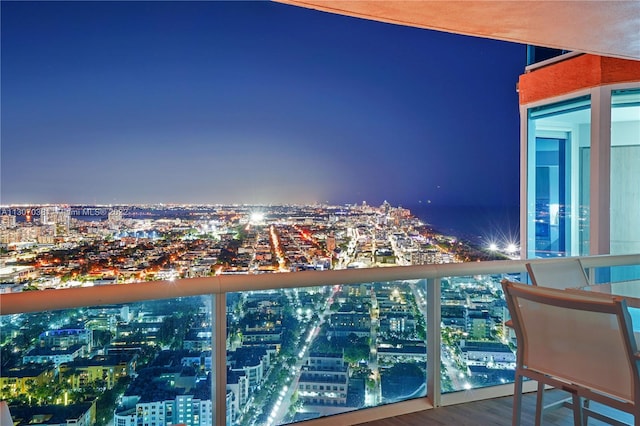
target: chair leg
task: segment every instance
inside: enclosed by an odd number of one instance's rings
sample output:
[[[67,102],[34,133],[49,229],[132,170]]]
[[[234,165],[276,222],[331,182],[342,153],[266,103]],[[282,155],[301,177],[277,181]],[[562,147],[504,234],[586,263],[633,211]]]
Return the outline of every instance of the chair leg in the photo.
[[[586,426],[588,425],[589,411],[588,411],[590,407],[590,401],[586,398],[583,403],[582,407],[586,409],[587,410],[583,410],[582,417],[582,426]]]
[[[536,403],[535,422],[535,426],[541,426],[542,422],[543,411],[544,403],[544,383],[539,381],[537,388]]]
[[[572,393],[572,404],[573,408],[574,426],[583,426],[583,417],[582,402],[582,398],[576,393]]]
[[[519,426],[521,421],[522,390],[523,380],[522,376],[518,370],[516,370],[514,384],[513,414],[512,415],[512,426]]]

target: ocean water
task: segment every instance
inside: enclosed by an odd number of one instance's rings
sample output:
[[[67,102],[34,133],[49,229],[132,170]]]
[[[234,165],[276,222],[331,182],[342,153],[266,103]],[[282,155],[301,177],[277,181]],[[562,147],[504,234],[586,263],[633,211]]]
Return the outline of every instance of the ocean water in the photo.
[[[412,214],[431,226],[435,230],[441,234],[450,235],[482,247],[493,242],[501,246],[511,243],[518,244],[520,240],[519,223],[519,206],[437,206],[430,204],[421,204],[412,206],[403,206],[411,210]]]

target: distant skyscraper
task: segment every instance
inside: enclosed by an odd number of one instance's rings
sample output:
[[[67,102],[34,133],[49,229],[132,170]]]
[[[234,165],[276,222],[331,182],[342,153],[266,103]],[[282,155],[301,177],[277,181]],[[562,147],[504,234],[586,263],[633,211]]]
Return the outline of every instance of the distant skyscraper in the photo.
[[[42,225],[54,223],[51,216],[52,210],[56,209],[53,207],[44,207],[40,209],[40,222]]]
[[[386,216],[387,215],[388,215],[391,208],[391,206],[389,202],[385,200],[381,206],[381,208]]]
[[[55,235],[65,235],[69,233],[71,212],[70,208],[60,207],[57,206],[53,207],[43,207],[40,211],[40,223],[43,225],[55,225]]]
[[[15,228],[16,224],[16,216],[12,215],[1,215],[0,218],[0,229],[8,229]]]
[[[330,233],[327,237],[326,242],[326,246],[327,252],[332,253],[333,253],[336,248],[336,242],[335,237],[333,233]]]
[[[119,226],[122,220],[122,210],[116,209],[114,209],[109,211],[107,220],[109,227],[113,229],[117,229]]]

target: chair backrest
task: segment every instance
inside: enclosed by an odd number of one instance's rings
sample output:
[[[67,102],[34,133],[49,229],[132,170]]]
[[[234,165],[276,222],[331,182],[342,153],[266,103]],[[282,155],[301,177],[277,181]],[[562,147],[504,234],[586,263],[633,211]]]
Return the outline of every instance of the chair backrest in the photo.
[[[563,258],[537,263],[527,263],[526,266],[528,272],[534,285],[539,286],[563,289],[573,287],[583,287],[589,285],[589,281],[581,262],[578,258]]]
[[[8,425],[12,426],[13,425],[13,421],[6,401],[0,401],[0,425],[3,426]]]
[[[639,383],[638,362],[634,355],[637,350],[630,319],[624,300],[615,296],[591,295],[517,283],[503,280],[502,284],[516,334],[518,349],[518,368],[532,371],[606,395],[633,403],[638,400]]]

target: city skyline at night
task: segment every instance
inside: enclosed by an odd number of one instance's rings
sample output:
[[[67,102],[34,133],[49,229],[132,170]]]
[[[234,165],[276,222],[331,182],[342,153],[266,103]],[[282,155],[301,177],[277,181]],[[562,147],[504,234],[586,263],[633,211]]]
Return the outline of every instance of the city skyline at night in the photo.
[[[509,253],[474,247],[452,236],[441,235],[406,209],[385,203],[378,207],[366,205],[334,206],[69,206],[57,205],[3,208],[0,224],[0,292],[5,298],[8,293],[88,290],[89,286],[116,289],[122,295],[149,285],[156,299],[163,285],[182,286],[186,281],[221,280],[223,276],[250,277],[311,271],[346,270],[506,259]],[[426,364],[426,279],[397,280],[251,291],[228,291],[226,298],[226,412],[227,424],[264,426],[282,424],[425,396]],[[206,295],[133,303],[116,303],[86,308],[1,316],[3,363],[0,367],[0,394],[20,424],[33,423],[32,419],[55,415],[58,422],[83,418],[77,424],[134,426],[142,421],[150,426],[213,424],[212,361],[214,315]],[[512,381],[514,353],[503,341],[503,308],[495,277],[448,278],[443,287],[460,285],[465,295],[443,290],[447,308],[443,310],[443,391],[456,391]],[[489,363],[476,357],[489,351],[495,354]]]
[[[126,3],[104,2],[42,3],[2,2],[2,203],[55,203],[356,203],[366,200],[375,206],[388,199],[392,204],[481,205],[518,204],[518,106],[515,85],[525,63],[525,46],[356,19],[267,2],[160,2]]]
[[[270,426],[300,423],[363,424],[411,415],[429,422],[431,409],[458,404],[460,422],[478,407],[468,402],[502,398],[513,389],[516,415],[521,384],[522,335],[511,327],[514,303],[508,290],[513,283],[543,284],[533,269],[573,264],[588,282],[548,282],[582,297],[614,292],[623,306],[635,304],[628,284],[640,278],[640,190],[629,184],[640,179],[640,64],[632,24],[640,6],[602,2],[466,3],[447,2],[215,1],[4,1],[0,1],[0,331],[0,423],[94,426]],[[479,412],[479,423],[510,422],[509,414]],[[594,22],[607,29],[594,34]]]

